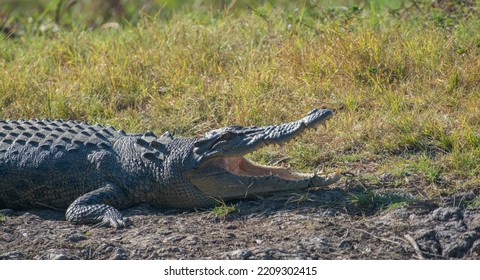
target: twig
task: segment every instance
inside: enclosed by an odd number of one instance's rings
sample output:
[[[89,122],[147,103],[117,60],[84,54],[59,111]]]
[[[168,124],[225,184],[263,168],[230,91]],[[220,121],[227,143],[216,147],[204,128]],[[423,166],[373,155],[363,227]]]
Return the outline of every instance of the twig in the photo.
[[[339,248],[345,243],[350,241],[346,240],[346,238],[347,238],[349,234],[349,230],[347,228],[345,233],[341,238],[342,240],[338,243],[337,248]]]
[[[377,236],[365,230],[355,228],[351,228],[353,229],[369,235],[373,237],[382,241],[388,242],[399,246],[403,247],[403,244],[399,242],[389,239]]]
[[[411,244],[415,251],[417,255],[420,260],[424,260],[425,258],[423,256],[422,252],[419,247],[417,243],[411,235],[407,234],[404,235],[404,236],[407,241]]]
[[[246,5],[247,9],[251,10],[252,11],[258,15],[262,18],[268,23],[270,23],[266,15],[265,15],[252,7],[248,5]]]
[[[237,0],[235,0],[231,1],[231,2],[226,9],[226,13],[228,14],[235,4],[236,4]]]

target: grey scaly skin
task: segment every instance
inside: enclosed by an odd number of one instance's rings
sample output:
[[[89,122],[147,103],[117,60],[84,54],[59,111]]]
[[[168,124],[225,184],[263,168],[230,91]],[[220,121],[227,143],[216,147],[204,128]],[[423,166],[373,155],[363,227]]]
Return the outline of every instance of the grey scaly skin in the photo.
[[[50,120],[12,120],[0,121],[0,208],[25,209],[42,206],[66,209],[66,219],[73,223],[93,223],[118,227],[125,227],[125,221],[118,209],[123,209],[146,202],[153,206],[181,208],[200,208],[212,206],[218,198],[226,200],[283,191],[299,190],[332,184],[340,178],[339,174],[324,176],[296,173],[282,167],[263,166],[247,160],[243,156],[266,145],[284,143],[299,135],[307,128],[312,128],[322,124],[334,114],[330,109],[312,111],[302,119],[290,123],[261,127],[248,127],[232,126],[210,131],[201,138],[173,138],[168,132],[158,138],[151,131],[144,134],[130,134],[114,128],[74,121]]]

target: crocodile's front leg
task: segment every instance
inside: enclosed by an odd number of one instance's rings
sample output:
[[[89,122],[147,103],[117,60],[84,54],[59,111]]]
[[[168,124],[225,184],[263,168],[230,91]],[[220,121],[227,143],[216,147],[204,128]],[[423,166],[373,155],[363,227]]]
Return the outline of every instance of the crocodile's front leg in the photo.
[[[74,201],[68,208],[66,212],[66,218],[69,222],[82,224],[89,223],[96,223],[96,226],[111,226],[115,228],[120,227],[125,227],[126,221],[118,210],[114,206],[125,208],[131,206],[131,202],[125,193],[119,188],[111,184],[107,184],[106,186],[90,192],[83,195]]]

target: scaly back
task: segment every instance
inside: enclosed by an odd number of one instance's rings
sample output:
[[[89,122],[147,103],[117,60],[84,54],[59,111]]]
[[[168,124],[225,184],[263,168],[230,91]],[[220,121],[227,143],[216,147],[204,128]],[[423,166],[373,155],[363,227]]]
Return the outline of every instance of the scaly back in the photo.
[[[91,125],[85,122],[75,121],[51,120],[47,119],[43,120],[32,119],[30,120],[0,120],[0,155],[3,153],[14,153],[24,147],[32,148],[37,147],[42,150],[48,150],[55,148],[58,150],[64,149],[69,151],[81,148],[84,146],[93,148],[96,147],[102,149],[108,148],[112,146],[116,139],[127,135],[123,130],[116,131],[113,127],[106,127],[99,125]]]

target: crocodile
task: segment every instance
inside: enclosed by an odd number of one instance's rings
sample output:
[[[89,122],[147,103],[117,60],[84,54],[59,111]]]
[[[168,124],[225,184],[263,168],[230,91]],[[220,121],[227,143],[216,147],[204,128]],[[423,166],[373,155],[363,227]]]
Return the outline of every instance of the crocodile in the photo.
[[[284,191],[298,190],[329,185],[336,182],[341,176],[338,172],[326,175],[299,173],[282,166],[269,166],[256,163],[243,156],[267,145],[284,143],[303,133],[305,129],[317,127],[333,115],[332,109],[315,109],[299,120],[283,124],[259,127],[231,126],[210,131],[200,138],[177,138],[167,132],[159,137],[150,131],[143,134],[127,133],[109,126],[93,125],[86,122],[42,119],[18,120],[0,120],[0,209],[25,209],[43,207],[66,209],[66,220],[75,224],[92,224],[102,226],[125,227],[127,220],[119,211],[142,203],[157,207],[200,209],[213,206],[220,199],[225,200],[238,199]]]

